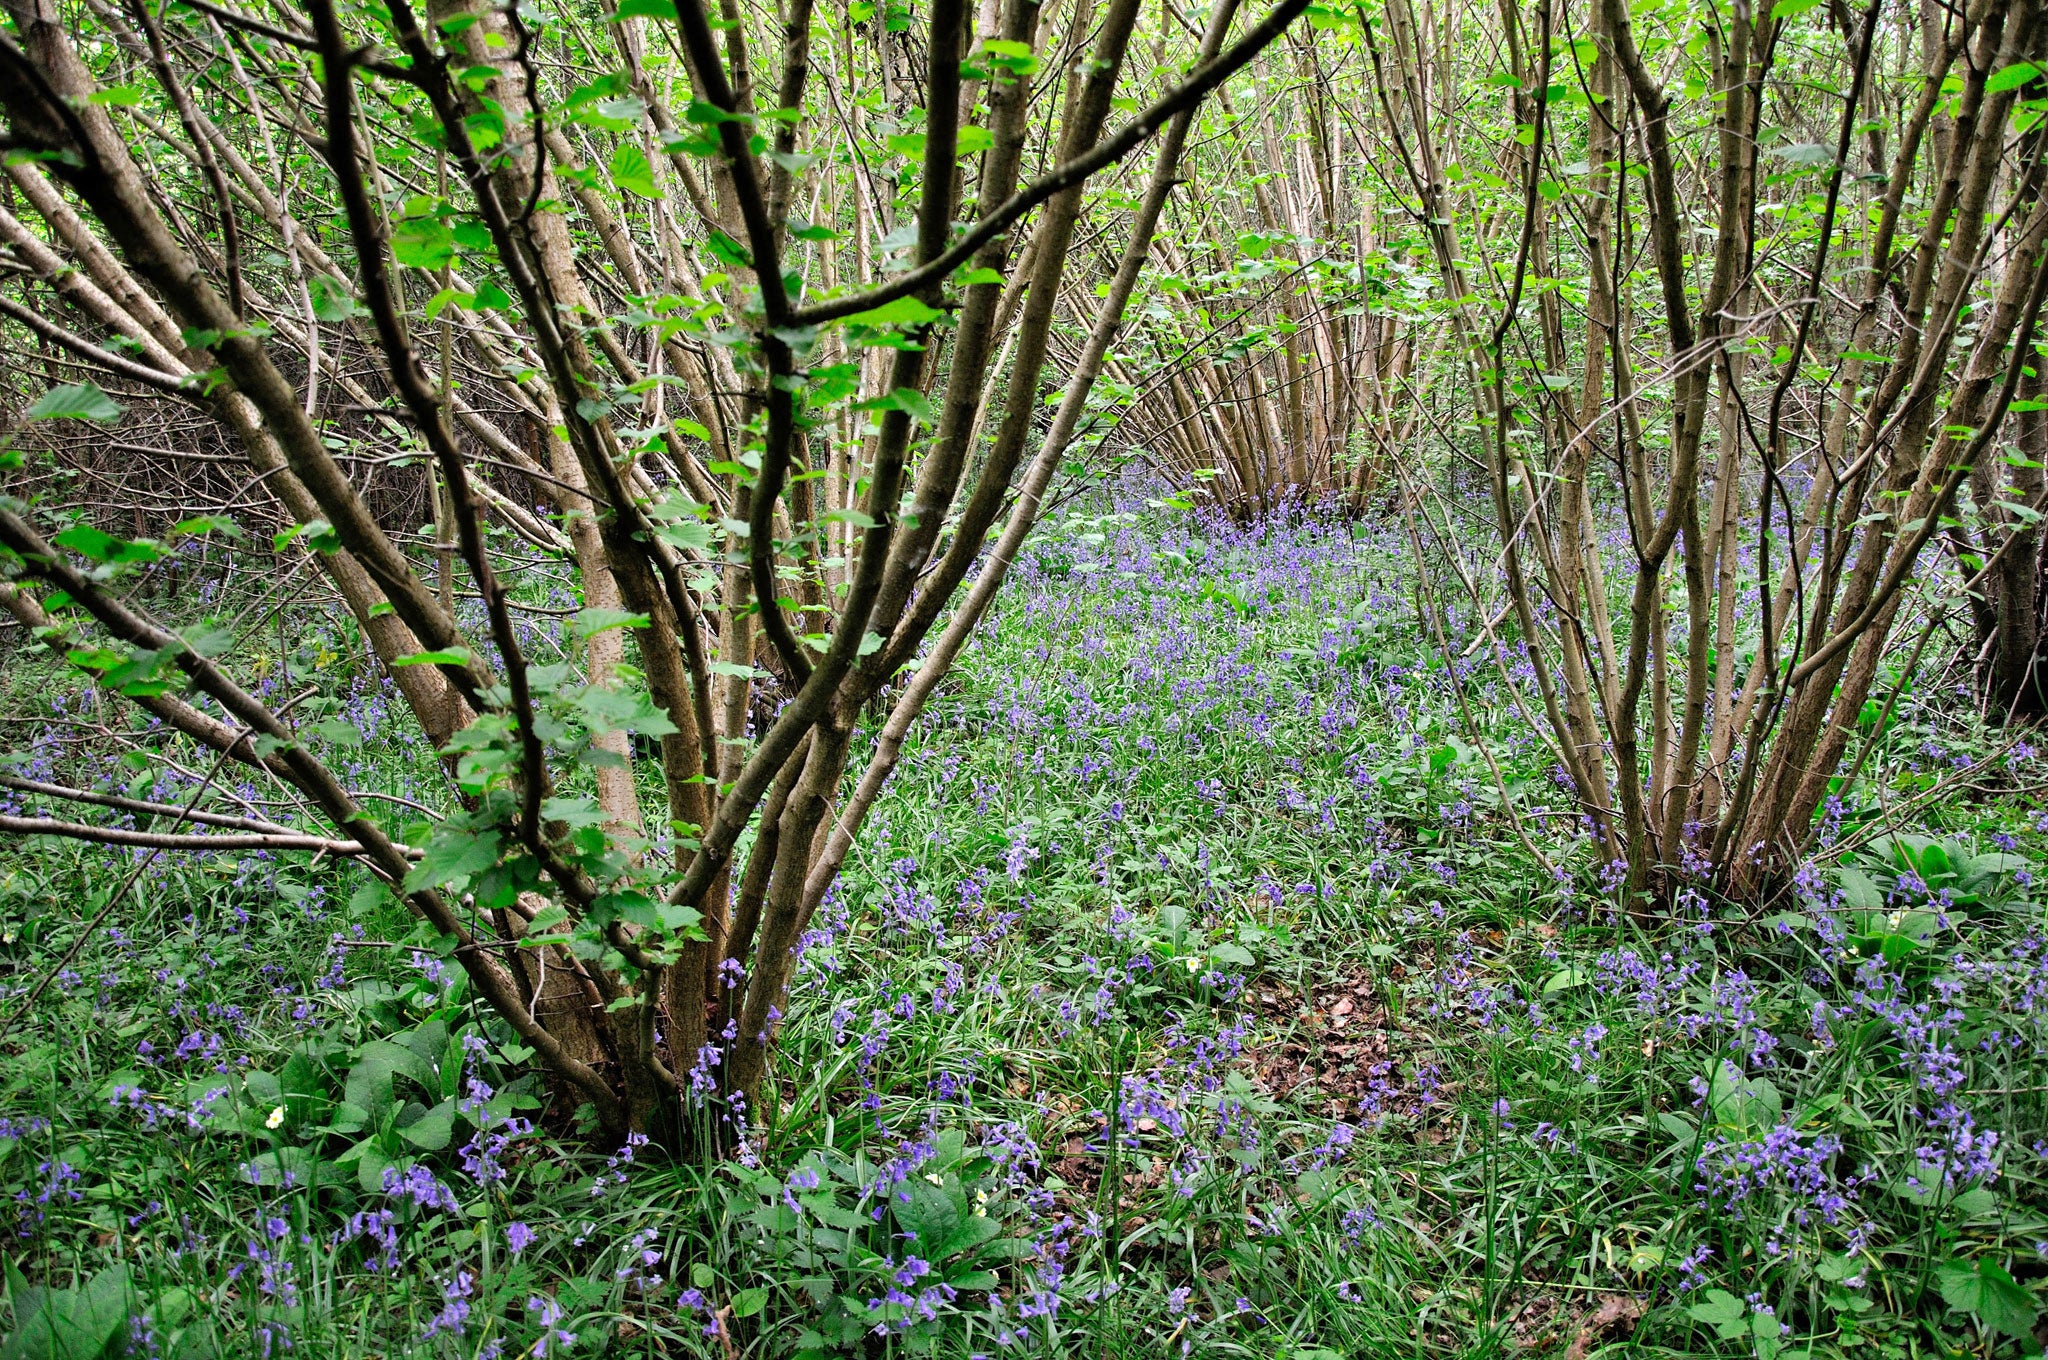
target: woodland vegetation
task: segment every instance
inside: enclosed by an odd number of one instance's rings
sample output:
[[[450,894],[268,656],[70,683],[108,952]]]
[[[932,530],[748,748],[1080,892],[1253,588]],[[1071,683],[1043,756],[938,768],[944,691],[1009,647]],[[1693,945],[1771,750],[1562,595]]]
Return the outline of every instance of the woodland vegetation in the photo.
[[[2034,1355],[2048,1335],[2048,925],[2031,893],[2048,834],[2038,728],[2048,717],[2048,7],[2037,0],[1209,0],[719,0],[7,0],[0,32],[0,918],[0,1358],[93,1356],[1608,1355]]]

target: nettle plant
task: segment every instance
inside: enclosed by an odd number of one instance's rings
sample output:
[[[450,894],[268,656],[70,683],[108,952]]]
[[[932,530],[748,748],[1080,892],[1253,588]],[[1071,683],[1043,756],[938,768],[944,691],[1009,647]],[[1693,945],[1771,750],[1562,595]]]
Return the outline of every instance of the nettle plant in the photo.
[[[265,17],[214,1],[72,7],[22,0],[0,38],[0,107],[11,195],[0,221],[11,264],[3,310],[74,377],[33,399],[0,512],[0,599],[22,625],[187,739],[265,773],[304,814],[298,825],[231,817],[239,843],[351,855],[430,927],[485,1002],[608,1132],[731,1129],[758,1108],[793,953],[927,698],[988,606],[1068,446],[1106,416],[1089,399],[1170,190],[1193,111],[1310,7],[1290,0],[1238,27],[1235,0],[1218,0],[1206,23],[1160,20],[1148,68],[1130,58],[1139,0],[1075,4],[785,5],[777,15],[659,0],[588,9],[320,1]],[[278,519],[275,590],[324,576],[443,759],[449,797],[428,815],[364,801],[310,746],[311,720],[257,684],[247,611],[199,620],[130,591],[137,570],[188,548],[129,526],[159,513],[170,485],[185,535],[227,536],[232,509]],[[131,443],[114,479],[134,517],[96,526],[48,454],[154,420],[182,450]],[[1122,254],[1086,289],[1067,276],[1094,182],[1150,142],[1153,165],[1114,195]],[[532,582],[567,573],[575,608],[569,656],[537,660]],[[180,849],[189,810],[142,801],[133,811],[174,828],[124,833],[46,820],[2,827]],[[887,717],[854,794],[840,798],[859,718],[873,705]],[[1041,376],[1056,319],[1087,334],[1056,393]],[[178,473],[189,450],[255,479],[226,492]]]

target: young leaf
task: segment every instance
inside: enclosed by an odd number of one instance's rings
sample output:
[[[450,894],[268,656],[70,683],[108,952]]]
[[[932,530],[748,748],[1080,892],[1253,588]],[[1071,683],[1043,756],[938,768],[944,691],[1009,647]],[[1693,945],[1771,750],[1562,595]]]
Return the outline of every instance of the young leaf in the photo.
[[[438,269],[452,263],[455,255],[454,237],[449,227],[436,218],[420,217],[399,222],[392,231],[392,244],[394,256],[399,264],[424,269]]]
[[[649,161],[636,145],[622,142],[615,151],[610,163],[610,172],[613,182],[621,189],[644,199],[653,200],[658,196]]]
[[[336,278],[325,275],[314,275],[307,281],[312,308],[317,320],[333,323],[345,321],[357,311],[356,302],[347,284]]]

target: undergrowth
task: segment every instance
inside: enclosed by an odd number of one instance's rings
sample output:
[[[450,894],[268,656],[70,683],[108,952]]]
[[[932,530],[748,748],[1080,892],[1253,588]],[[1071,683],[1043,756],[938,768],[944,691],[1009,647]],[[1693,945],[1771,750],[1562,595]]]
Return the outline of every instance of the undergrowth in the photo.
[[[1638,1353],[1789,1357],[2031,1353],[2048,1227],[2041,1210],[2048,1127],[2041,1004],[2048,990],[2028,747],[1977,725],[1968,697],[1909,687],[1817,830],[1810,863],[1768,902],[1628,903],[1589,869],[1570,795],[1463,616],[1444,654],[1417,629],[1408,541],[1398,530],[1275,518],[1242,529],[1154,505],[1068,518],[1038,543],[930,713],[809,935],[781,1033],[773,1104],[736,1159],[703,1164],[645,1146],[603,1147],[464,986],[443,945],[342,864],[261,855],[145,856],[38,838],[11,846],[0,874],[0,962],[10,1000],[5,1069],[0,1144],[10,1337],[0,1355],[333,1356],[1189,1355],[1287,1357]],[[276,684],[314,688],[299,716],[359,787],[421,802],[440,775],[340,628],[311,611],[279,630]],[[181,774],[130,753],[178,751],[99,697],[22,666],[10,683],[17,773],[186,799],[211,773],[187,752]],[[225,775],[255,807],[271,792]]]

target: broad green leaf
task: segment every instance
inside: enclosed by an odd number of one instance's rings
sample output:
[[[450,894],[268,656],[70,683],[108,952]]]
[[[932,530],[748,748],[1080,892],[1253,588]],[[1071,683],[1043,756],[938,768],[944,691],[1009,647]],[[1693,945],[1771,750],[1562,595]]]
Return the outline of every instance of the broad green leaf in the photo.
[[[363,745],[363,738],[358,728],[343,720],[337,718],[323,720],[310,725],[310,730],[332,743],[339,746],[358,748]]]
[[[1742,1299],[1722,1289],[1709,1289],[1703,1301],[1689,1305],[1686,1310],[1689,1316],[1714,1328],[1721,1339],[1734,1339],[1750,1331],[1743,1319],[1748,1308]]]
[[[2022,62],[2003,68],[1986,79],[1985,92],[1993,94],[2016,89],[2032,80],[2041,73],[2041,68],[2031,63]]]
[[[429,1092],[438,1091],[438,1081],[430,1063],[412,1049],[388,1040],[373,1040],[362,1048],[350,1068],[344,1090],[344,1101],[370,1112],[374,1119],[395,1102],[394,1079],[402,1075]]]
[[[645,692],[592,685],[579,692],[573,702],[577,711],[593,731],[601,733],[624,728],[650,738],[673,734],[678,730]]]
[[[621,142],[612,156],[609,168],[612,180],[619,188],[644,199],[653,200],[658,196],[650,164],[642,151],[630,142]]]
[[[65,548],[96,562],[117,564],[156,561],[164,555],[162,549],[153,543],[118,539],[89,525],[79,524],[70,527],[55,536],[53,541],[56,546]]]
[[[846,317],[847,324],[874,327],[892,326],[905,327],[926,325],[946,315],[941,310],[931,307],[915,297],[905,296],[876,307]]]
[[[1849,867],[1842,867],[1835,870],[1835,875],[1843,890],[1844,905],[1853,910],[1868,911],[1882,911],[1884,904],[1884,893],[1873,879],[1860,870]]]
[[[25,414],[26,420],[61,419],[79,419],[111,424],[120,420],[124,408],[88,379],[81,383],[56,387],[46,392],[33,403]]]
[[[928,398],[922,393],[910,388],[899,388],[887,394],[858,404],[858,410],[897,410],[904,411],[923,424],[930,425],[934,420],[934,413]]]
[[[900,1190],[891,1207],[898,1224],[914,1238],[910,1250],[937,1260],[942,1254],[939,1249],[957,1234],[965,1217],[963,1198],[958,1192],[915,1176],[904,1183],[907,1199]]]
[[[1835,159],[1835,148],[1818,143],[1800,143],[1776,149],[1772,154],[1796,166],[1809,169],[1833,164]]]
[[[699,551],[708,550],[712,544],[711,527],[698,520],[686,519],[655,525],[654,532],[657,537],[679,549]]]
[[[1987,1256],[1974,1262],[1953,1259],[1939,1267],[1937,1278],[1942,1297],[1951,1307],[1974,1314],[1991,1330],[2019,1338],[2030,1339],[2032,1324],[2038,1311],[2031,1295],[2017,1284],[2011,1275]]]
[[[452,1142],[454,1132],[455,1104],[453,1100],[445,1100],[440,1104],[424,1113],[411,1123],[398,1128],[399,1136],[413,1146],[425,1151],[441,1151]]]
[[[19,1326],[0,1351],[0,1360],[98,1360],[111,1351],[117,1341],[124,1342],[133,1290],[128,1264],[118,1262],[101,1270],[81,1289],[38,1290],[33,1300],[16,1295],[14,1312]]]
[[[498,858],[500,838],[496,830],[476,832],[444,822],[437,826],[422,858],[407,874],[405,882],[408,889],[460,885],[495,864]]]
[[[454,235],[448,226],[435,217],[409,218],[396,224],[392,232],[392,246],[395,259],[401,265],[425,269],[439,269],[451,264],[455,257]]]
[[[313,275],[307,282],[313,312],[320,321],[336,323],[349,319],[357,310],[355,299],[347,284],[336,278],[326,275]]]
[[[598,608],[584,608],[574,616],[573,627],[577,636],[584,639],[612,629],[646,627],[649,622],[648,615],[619,610]]]

